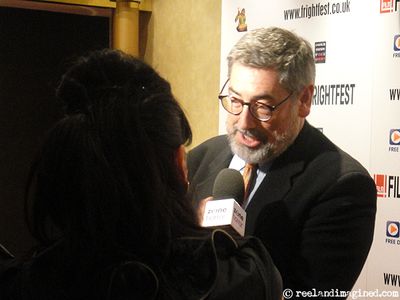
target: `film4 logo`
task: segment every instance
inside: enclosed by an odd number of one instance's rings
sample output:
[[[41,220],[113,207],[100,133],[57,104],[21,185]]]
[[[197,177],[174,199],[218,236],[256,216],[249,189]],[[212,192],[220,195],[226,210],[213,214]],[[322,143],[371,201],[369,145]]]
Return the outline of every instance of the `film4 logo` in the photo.
[[[388,13],[397,12],[398,8],[398,3],[399,5],[400,0],[380,0],[380,13]]]
[[[396,198],[400,199],[400,176],[387,175],[381,174],[374,174],[374,180],[376,185],[377,191],[377,197],[382,198]]]

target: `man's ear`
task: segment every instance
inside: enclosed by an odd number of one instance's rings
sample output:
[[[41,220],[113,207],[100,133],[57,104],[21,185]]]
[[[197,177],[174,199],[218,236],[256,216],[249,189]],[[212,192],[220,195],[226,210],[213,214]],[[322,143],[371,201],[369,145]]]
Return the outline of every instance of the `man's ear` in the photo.
[[[314,85],[310,85],[305,87],[302,91],[299,96],[299,108],[298,113],[300,117],[304,118],[308,116],[310,112],[311,108],[312,99],[314,91]]]
[[[176,158],[177,166],[181,174],[183,180],[187,183],[188,181],[188,172],[186,158],[186,151],[184,146],[182,144],[176,151]]]

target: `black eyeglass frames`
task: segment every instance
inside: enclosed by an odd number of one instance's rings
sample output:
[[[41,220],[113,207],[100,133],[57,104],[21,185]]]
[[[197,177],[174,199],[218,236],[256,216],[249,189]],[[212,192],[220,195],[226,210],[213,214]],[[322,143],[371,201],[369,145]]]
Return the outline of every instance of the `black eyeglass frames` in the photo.
[[[261,121],[268,121],[272,116],[273,111],[275,110],[292,96],[293,92],[290,93],[287,97],[282,100],[277,104],[273,106],[258,101],[250,102],[245,102],[239,99],[233,98],[229,95],[224,95],[222,94],[229,80],[229,78],[224,84],[220,92],[218,97],[224,109],[229,113],[235,115],[239,115],[243,110],[243,106],[247,105],[252,116],[257,119]]]

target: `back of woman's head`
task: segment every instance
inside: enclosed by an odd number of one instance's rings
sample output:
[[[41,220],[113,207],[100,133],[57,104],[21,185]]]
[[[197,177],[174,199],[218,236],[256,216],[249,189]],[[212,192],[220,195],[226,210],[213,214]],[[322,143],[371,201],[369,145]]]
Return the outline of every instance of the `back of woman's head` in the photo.
[[[57,95],[64,105],[65,117],[56,124],[49,134],[34,168],[30,188],[31,223],[35,236],[44,243],[50,243],[59,238],[64,238],[83,247],[101,247],[108,251],[135,252],[140,256],[160,250],[173,236],[179,235],[188,228],[196,228],[194,213],[185,197],[186,187],[185,179],[177,166],[176,155],[178,148],[191,140],[191,131],[185,115],[171,93],[170,85],[149,66],[141,61],[116,50],[96,51],[81,59],[65,73],[57,90]]]

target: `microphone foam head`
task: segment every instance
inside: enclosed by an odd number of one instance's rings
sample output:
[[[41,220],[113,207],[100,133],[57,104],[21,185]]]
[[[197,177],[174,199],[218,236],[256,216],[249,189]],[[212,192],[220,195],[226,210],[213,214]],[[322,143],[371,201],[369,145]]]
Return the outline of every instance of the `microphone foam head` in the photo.
[[[244,183],[243,178],[240,172],[234,169],[225,168],[220,171],[215,180],[213,188],[213,197],[215,200],[219,200],[232,198],[236,200],[237,203],[241,205],[244,199]]]

